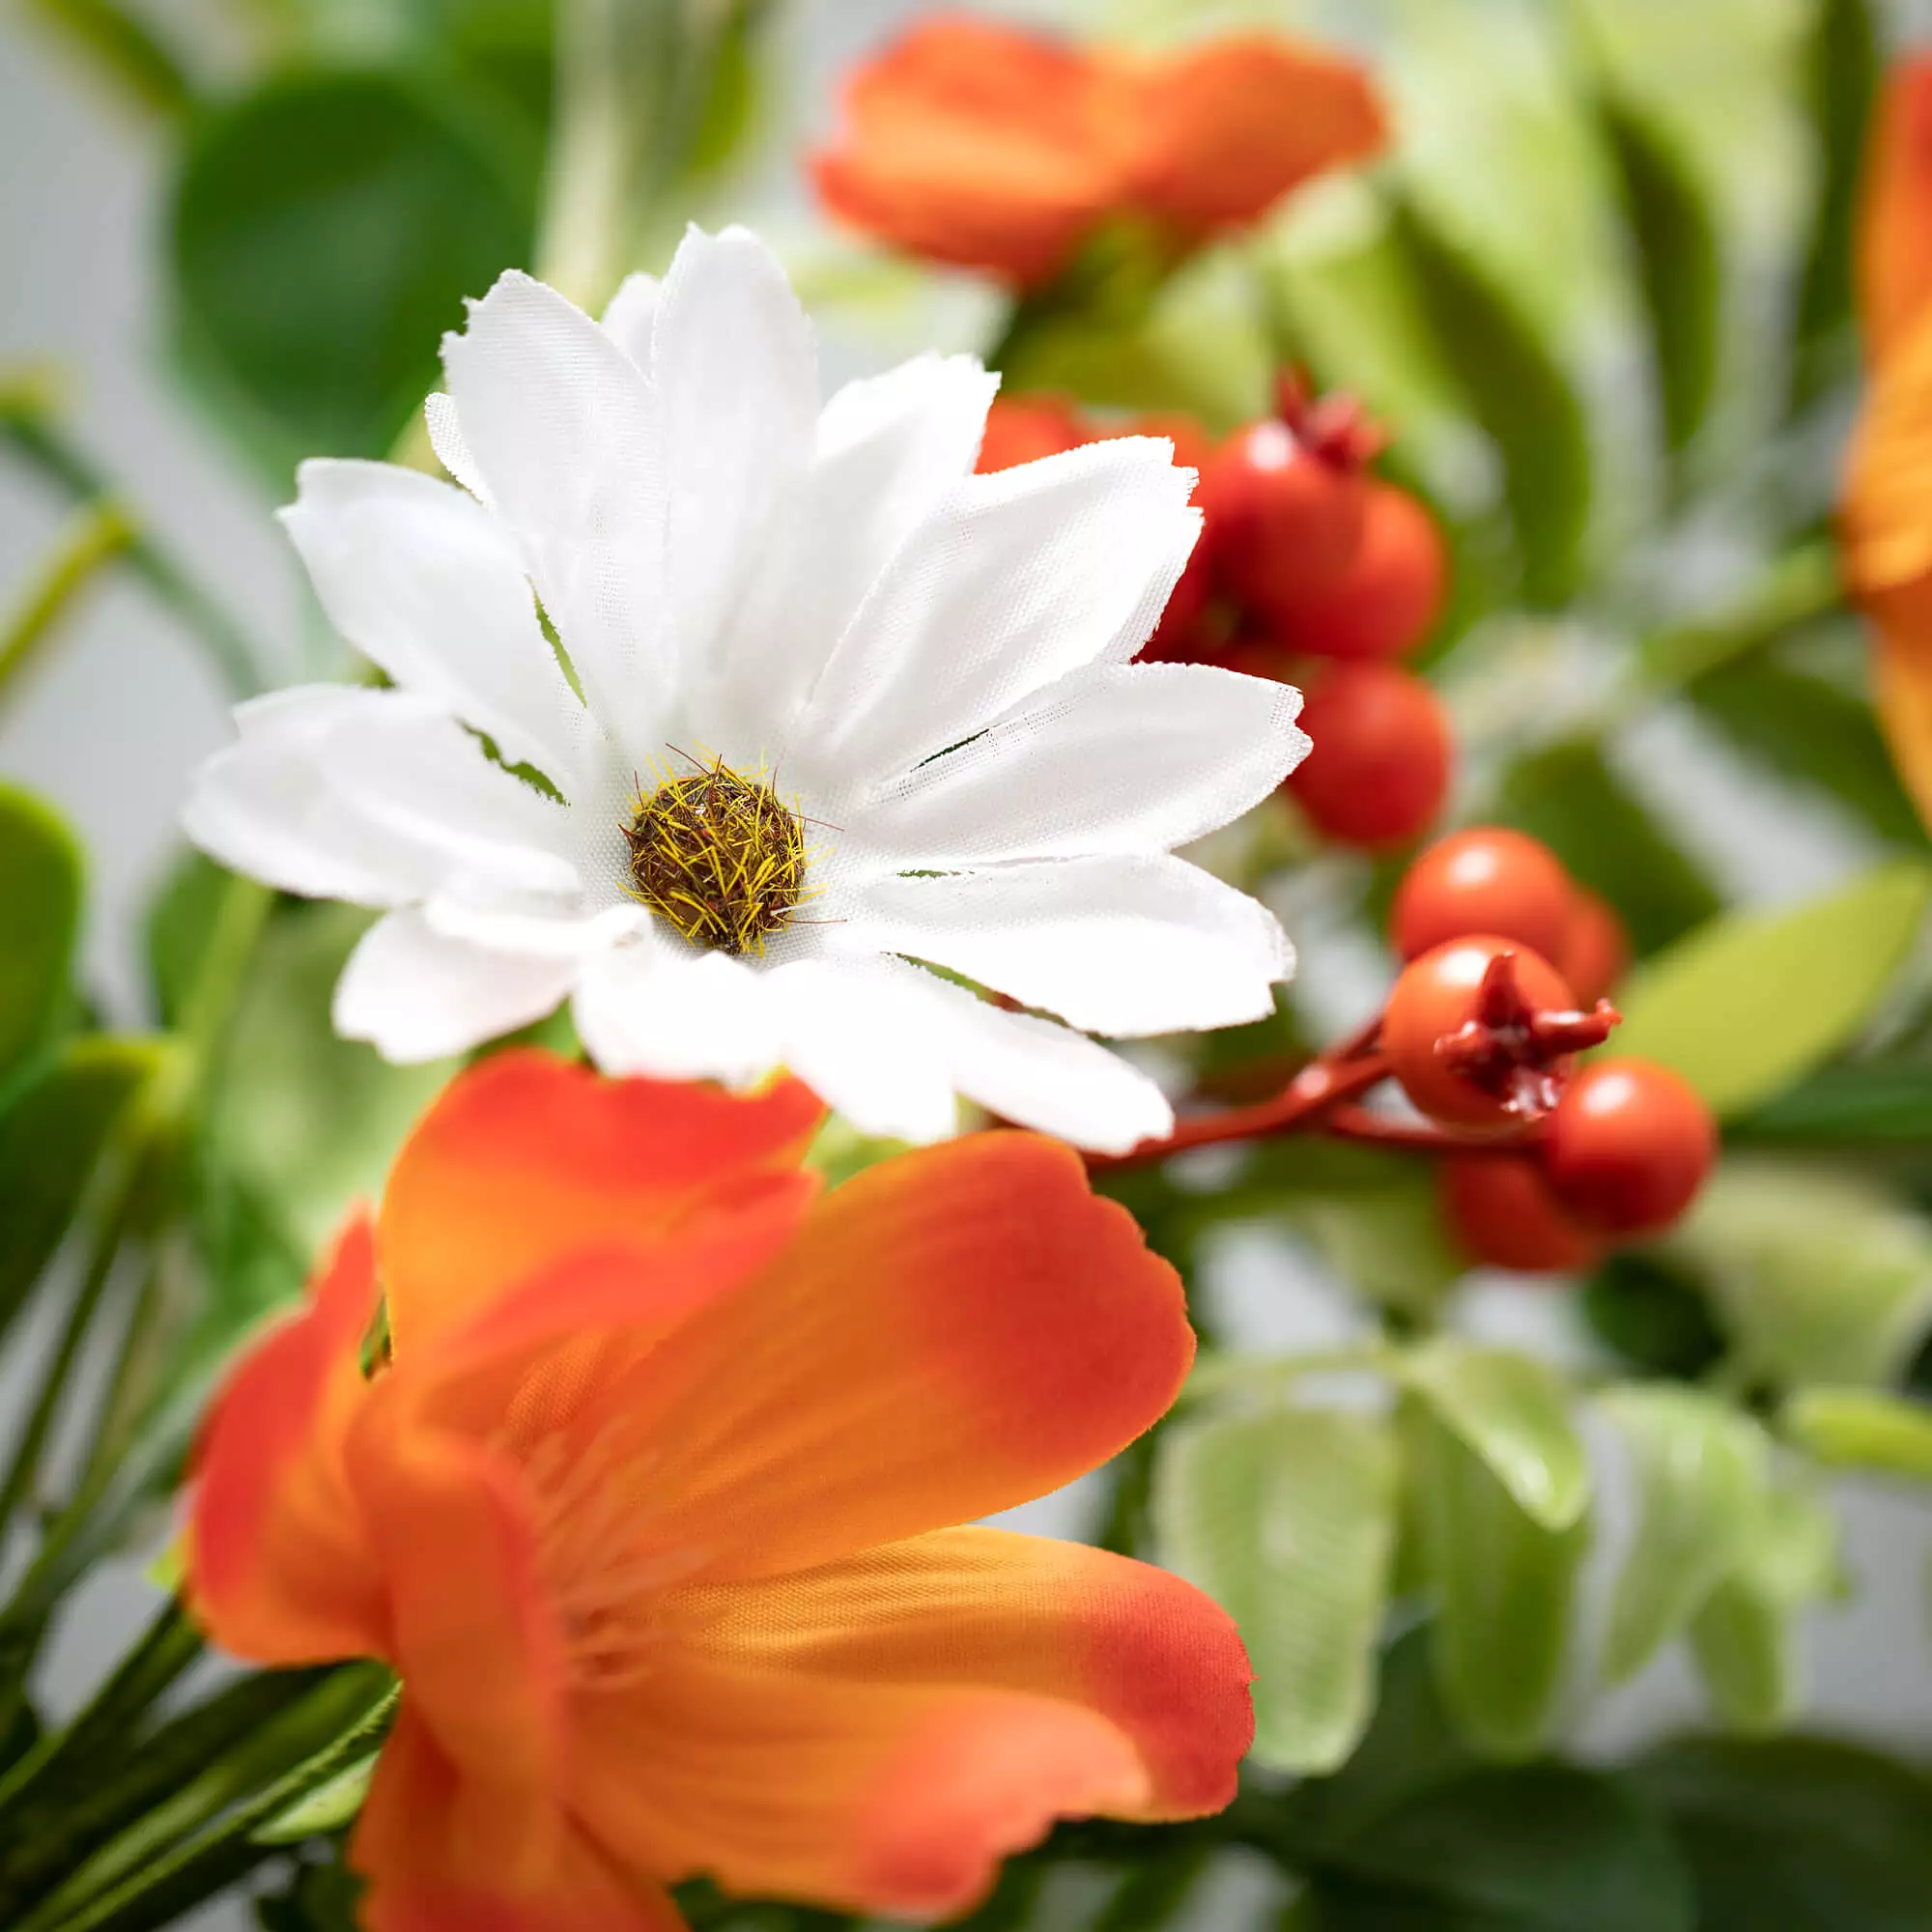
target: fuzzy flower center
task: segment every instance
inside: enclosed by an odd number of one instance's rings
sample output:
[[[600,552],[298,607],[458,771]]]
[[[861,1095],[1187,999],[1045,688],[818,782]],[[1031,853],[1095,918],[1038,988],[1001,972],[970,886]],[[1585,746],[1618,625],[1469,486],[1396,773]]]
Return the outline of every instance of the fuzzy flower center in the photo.
[[[789,925],[804,900],[808,854],[803,819],[775,794],[760,772],[746,778],[718,760],[687,775],[668,777],[647,793],[640,785],[631,818],[622,828],[629,850],[629,892],[695,945],[735,955],[763,953],[766,939]]]

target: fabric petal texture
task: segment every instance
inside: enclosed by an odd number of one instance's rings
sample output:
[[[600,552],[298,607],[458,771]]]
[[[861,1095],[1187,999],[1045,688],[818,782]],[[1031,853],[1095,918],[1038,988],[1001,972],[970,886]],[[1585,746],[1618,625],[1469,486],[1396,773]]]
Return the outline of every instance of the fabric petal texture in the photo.
[[[1248,1660],[1227,1616],[1180,1579],[1112,1554],[956,1523],[1054,1489],[1123,1447],[1170,1404],[1193,1358],[1180,1282],[1121,1208],[1093,1196],[1077,1155],[1038,1136],[987,1132],[889,1160],[819,1198],[797,1167],[819,1108],[796,1083],[739,1098],[703,1087],[609,1079],[530,1049],[494,1057],[459,1077],[415,1131],[390,1180],[380,1223],[352,1222],[302,1314],[264,1335],[232,1374],[196,1449],[188,1545],[190,1604],[215,1642],[261,1662],[376,1657],[399,1673],[404,1700],[351,1845],[372,1927],[429,1932],[459,1923],[502,1932],[668,1932],[679,1922],[665,1888],[702,1873],[732,1891],[923,1918],[967,1911],[990,1889],[1000,1861],[1066,1817],[1182,1818],[1227,1804],[1252,1730]],[[380,1284],[390,1314],[390,1355],[364,1361]]]
[[[631,276],[597,322],[526,274],[505,273],[442,343],[446,386],[426,409],[432,444],[453,482],[366,461],[307,463],[284,521],[332,623],[390,687],[306,686],[240,707],[237,741],[195,775],[185,818],[193,838],[223,863],[289,891],[383,911],[344,970],[332,1007],[337,1031],[405,1064],[471,1051],[566,1006],[589,1056],[607,1072],[753,1088],[789,1070],[867,1131],[928,1143],[974,1123],[973,1108],[1120,1152],[1170,1118],[1155,1087],[1084,1037],[1216,1027],[1264,1012],[1293,954],[1269,913],[1170,856],[1261,803],[1306,752],[1293,689],[1193,666],[1136,665],[1197,545],[1194,477],[1163,436],[1118,435],[982,473],[977,461],[998,380],[971,357],[925,355],[821,397],[814,334],[775,256],[747,230],[692,231],[661,278]],[[969,146],[986,112],[1024,103],[1041,144],[1101,142],[1118,173],[1134,131],[1118,126],[1121,74],[1003,28],[969,29],[970,59],[952,63],[954,23],[938,23],[905,54]]]

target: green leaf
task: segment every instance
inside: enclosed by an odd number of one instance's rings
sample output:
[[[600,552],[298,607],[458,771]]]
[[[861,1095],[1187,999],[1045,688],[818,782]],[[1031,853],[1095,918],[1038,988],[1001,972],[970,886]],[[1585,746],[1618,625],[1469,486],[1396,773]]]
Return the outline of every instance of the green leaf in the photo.
[[[1585,1452],[1571,1418],[1571,1393],[1563,1378],[1544,1362],[1514,1350],[1482,1347],[1445,1337],[1427,1344],[1404,1357],[1403,1381],[1426,1400],[1438,1418],[1486,1463],[1520,1507],[1546,1529],[1559,1531],[1575,1525],[1588,1507],[1592,1486]]]
[[[1547,1737],[1568,1642],[1577,1569],[1589,1540],[1586,1519],[1552,1532],[1527,1515],[1484,1461],[1433,1413],[1412,1400],[1404,1405],[1405,1467],[1413,1495],[1426,1571],[1437,1596],[1433,1651],[1444,1698],[1467,1737],[1489,1756],[1519,1757],[1535,1753]]]
[[[1805,76],[1818,153],[1819,187],[1800,288],[1793,351],[1792,394],[1795,405],[1810,402],[1851,366],[1852,267],[1857,211],[1869,125],[1885,61],[1870,0],[1814,0],[1815,14]]]
[[[0,1092],[49,1040],[66,1007],[73,966],[82,891],[81,857],[71,832],[56,814],[30,792],[0,783]]]
[[[1734,913],[1715,920],[1642,969],[1619,999],[1625,1018],[1610,1051],[1656,1060],[1685,1075],[1721,1116],[1742,1113],[1797,1081],[1855,1037],[1886,991],[1918,931],[1932,886],[1932,871],[1914,862],[1878,867],[1851,886],[1790,909]]]
[[[1806,1606],[1831,1593],[1839,1581],[1837,1522],[1827,1503],[1811,1486],[1791,1478],[1770,1491],[1766,1506],[1731,1575],[1719,1584],[1692,1620],[1690,1631],[1692,1651],[1708,1691],[1726,1725],[1739,1732],[1767,1733],[1782,1728],[1802,1699],[1802,1662],[1798,1644],[1800,1615]]]
[[[250,1835],[256,1843],[294,1844],[341,1830],[353,1822],[362,1807],[375,1773],[379,1752],[371,1751],[367,1757],[350,1766],[256,1829]]]
[[[1862,1388],[1815,1387],[1799,1392],[1783,1408],[1784,1429],[1814,1457],[1831,1466],[1893,1475],[1932,1484],[1932,1409],[1896,1396]]]
[[[1275,1769],[1302,1772],[1328,1771],[1348,1757],[1368,1720],[1373,1701],[1373,1659],[1384,1606],[1395,1532],[1397,1463],[1389,1429],[1380,1419],[1322,1409],[1282,1407],[1263,1413],[1227,1415],[1172,1429],[1161,1437],[1153,1498],[1155,1530],[1167,1562],[1215,1598],[1236,1619],[1255,1667],[1256,1757]]]
[[[494,115],[443,76],[433,88],[394,71],[296,71],[212,111],[194,131],[176,191],[171,240],[179,342],[190,368],[238,410],[245,440],[280,478],[293,459],[318,450],[346,455],[384,454],[435,382],[440,332],[461,324],[463,298],[482,295],[501,270],[527,260],[534,213],[534,165],[516,160],[522,122]]]
[[[147,963],[156,1004],[166,1025],[179,1025],[210,937],[221,910],[232,875],[199,851],[185,852],[159,887],[148,909],[146,924]]]
[[[0,1336],[5,1334],[81,1208],[102,1153],[131,1102],[166,1061],[165,1042],[90,1035],[75,1039],[0,1116]]]
[[[1640,1505],[1637,1534],[1615,1583],[1602,1662],[1611,1683],[1629,1679],[1703,1606],[1719,1582],[1733,1571],[1760,1525],[1767,1491],[1770,1444],[1754,1420],[1715,1397],[1688,1388],[1646,1385],[1618,1388],[1603,1397],[1603,1407],[1621,1432],[1632,1455]]]
[[[1664,124],[1638,104],[1612,97],[1602,102],[1602,117],[1636,256],[1650,333],[1665,447],[1675,459],[1690,447],[1707,417],[1716,389],[1722,317],[1722,276],[1718,226],[1699,185]]]
[[[1781,1384],[1883,1382],[1902,1371],[1932,1318],[1932,1224],[1873,1179],[1788,1161],[1733,1158],[1714,1174],[1691,1211],[1663,1244],[1663,1253],[1707,1282],[1744,1366],[1752,1377]]]
[[[1308,1194],[1281,1204],[1285,1216],[1359,1295],[1391,1308],[1425,1316],[1438,1306],[1446,1291],[1468,1270],[1468,1263],[1445,1231],[1430,1177],[1411,1168],[1384,1188],[1325,1195]]]
[[[1692,1740],[1668,1745],[1633,1769],[1633,1779],[1668,1819],[1694,1875],[1701,1932],[1922,1932],[1932,1892],[1932,1784],[1909,1766],[1852,1746],[1801,1737],[1763,1741]]]
[[[1463,391],[1469,412],[1493,442],[1504,469],[1504,494],[1520,555],[1522,599],[1533,609],[1557,609],[1567,602],[1581,579],[1592,499],[1592,458],[1587,416],[1564,370],[1544,344],[1509,291],[1433,224],[1410,201],[1395,203],[1393,235],[1415,284],[1422,312]]]
[[[1907,1064],[1857,1063],[1826,1067],[1727,1127],[1727,1139],[1756,1142],[1863,1145],[1917,1144],[1932,1138],[1932,1067]]]
[[[359,1924],[358,1905],[364,1889],[363,1882],[339,1859],[324,1863],[300,1863],[282,1890],[257,1896],[253,1902],[254,1916],[265,1932],[356,1932]]]
[[[1323,1932],[1693,1932],[1690,1881],[1663,1825],[1636,1793],[1611,1775],[1552,1767],[1479,1770],[1416,1793],[1341,1852],[1326,1855],[1314,1872],[1315,1924]]]
[[[1594,1333],[1635,1370],[1649,1377],[1694,1380],[1716,1366],[1725,1351],[1725,1342],[1696,1279],[1654,1251],[1621,1250],[1608,1256],[1584,1287],[1581,1309]]]
[[[1548,843],[1578,881],[1611,900],[1624,920],[1639,955],[1669,944],[1718,912],[1720,901],[1708,880],[1666,836],[1610,768],[1595,740],[1573,740],[1520,757],[1504,772],[1496,797],[1496,817]]]
[[[1880,838],[1902,846],[1922,847],[1926,838],[1878,729],[1871,707],[1834,680],[1760,656],[1716,668],[1693,681],[1685,693],[1702,716],[1737,748],[1847,807]]]

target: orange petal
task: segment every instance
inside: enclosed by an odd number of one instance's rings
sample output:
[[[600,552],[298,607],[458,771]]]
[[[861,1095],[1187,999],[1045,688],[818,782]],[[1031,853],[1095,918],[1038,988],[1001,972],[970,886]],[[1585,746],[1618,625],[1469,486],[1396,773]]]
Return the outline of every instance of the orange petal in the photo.
[[[1874,372],[1850,451],[1840,526],[1844,569],[1851,587],[1863,598],[1905,586],[1932,574],[1932,312],[1931,308],[1894,343],[1892,351]]]
[[[1932,295],[1932,57],[1900,62],[1889,73],[1879,109],[1866,166],[1857,247],[1860,302],[1868,354],[1879,363],[1891,356]]]
[[[1122,1208],[1094,1196],[1077,1154],[1042,1137],[985,1133],[884,1162],[822,1199],[783,1259],[751,1287],[703,1308],[604,1397],[611,1427],[623,1427],[649,1461],[639,1539],[660,1552],[688,1552],[695,1578],[772,1575],[996,1511],[1048,1492],[1102,1462],[1150,1426],[1172,1401],[1194,1354],[1179,1281]]]
[[[982,1686],[1050,1696],[1094,1710],[1130,1739],[1148,1776],[1148,1796],[1134,1815],[1168,1818],[1203,1815],[1223,1808],[1235,1796],[1238,1764],[1252,1742],[1251,1668],[1233,1620],[1204,1593],[1163,1570],[1084,1546],[970,1526],[910,1539],[801,1574],[755,1583],[704,1586],[670,1593],[662,1614],[679,1642],[724,1669],[788,1670],[856,1686]]]
[[[1193,233],[1255,221],[1285,194],[1321,171],[1368,158],[1385,146],[1388,130],[1378,99],[1363,70],[1345,59],[1275,36],[1257,34],[1218,39],[1162,61],[1112,57],[1133,92],[1136,146],[1130,168],[1135,204]]]
[[[1057,41],[963,14],[923,19],[879,55],[858,67],[846,81],[840,133],[811,163],[821,194],[831,212],[883,240],[924,258],[989,270],[1028,286],[1052,276],[1095,223],[1124,199],[1122,165],[1128,143],[1124,97],[1112,78],[1076,49]]]
[[[386,1638],[386,1613],[375,1557],[342,1468],[342,1439],[365,1394],[358,1363],[360,1339],[377,1306],[372,1234],[365,1215],[351,1221],[314,1285],[307,1309],[271,1328],[242,1358],[213,1404],[197,1445],[189,1535],[188,1596],[197,1618],[221,1647],[259,1663],[290,1665],[383,1652]]]
[[[568,1826],[558,1832],[549,1860],[537,1874],[510,1872],[497,1861],[488,1838],[479,1842],[457,1822],[465,1808],[463,1780],[426,1727],[407,1705],[383,1754],[352,1843],[349,1861],[371,1885],[360,1918],[370,1932],[684,1932],[685,1922],[663,1889],[621,1874],[585,1836]]]
[[[1932,828],[1932,578],[1919,583],[1868,600],[1868,611],[1879,632],[1875,662],[1877,709],[1895,765],[1924,823]]]
[[[391,1602],[390,1661],[404,1681],[411,1709],[461,1775],[454,1829],[460,1842],[514,1867],[542,1871],[553,1852],[557,1820],[547,1807],[560,1781],[566,1667],[565,1635],[548,1595],[534,1498],[515,1463],[487,1446],[412,1425],[394,1376],[384,1378],[348,1441],[348,1468],[365,1511]]]
[[[856,1910],[936,1918],[969,1910],[988,1890],[1001,1857],[1037,1841],[1058,1818],[1135,1810],[1146,1799],[1146,1778],[1132,1747],[1116,1727],[1081,1706],[1019,1692],[948,1686],[884,1688],[810,1680],[789,1671],[719,1670],[682,1660],[633,1690],[582,1700],[577,1719],[580,1816],[612,1860],[677,1879],[705,1871],[734,1893],[806,1899]]]
[[[541,1269],[574,1252],[652,1242],[752,1177],[796,1167],[823,1113],[819,1102],[801,1084],[786,1079],[754,1096],[734,1096],[708,1085],[638,1080],[612,1081],[535,1049],[495,1055],[454,1081],[412,1132],[385,1188],[379,1243],[392,1333],[399,1354],[430,1334],[464,1319]]]

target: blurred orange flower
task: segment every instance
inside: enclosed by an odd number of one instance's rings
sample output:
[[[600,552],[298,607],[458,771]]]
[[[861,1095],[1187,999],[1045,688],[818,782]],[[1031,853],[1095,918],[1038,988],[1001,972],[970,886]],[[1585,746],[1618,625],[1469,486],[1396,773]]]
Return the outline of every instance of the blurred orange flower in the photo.
[[[998,1860],[1067,1814],[1167,1818],[1223,1806],[1251,1732],[1247,1661],[1230,1621],[1197,1591],[1157,1570],[1086,1548],[953,1524],[1046,1492],[1123,1447],[1170,1403],[1193,1355],[1179,1281],[1121,1208],[1093,1197],[1076,1154],[1032,1135],[989,1132],[881,1164],[821,1200],[798,1162],[819,1108],[790,1081],[750,1099],[680,1085],[611,1082],[535,1052],[505,1052],[457,1081],[420,1125],[394,1169],[378,1224],[353,1222],[300,1316],[268,1335],[233,1375],[203,1434],[191,1522],[190,1601],[218,1642],[265,1664],[374,1655],[397,1668],[405,1695],[352,1846],[373,1932],[661,1932],[681,1922],[664,1886],[705,1871],[728,1889],[927,1918],[964,1910],[986,1890]],[[369,1379],[358,1359],[381,1288],[394,1357]]]
[[[1319,172],[1374,156],[1387,137],[1381,108],[1363,71],[1346,59],[1265,33],[1226,38],[1163,57],[1084,48],[973,16],[947,14],[923,20],[847,78],[840,133],[812,162],[827,207],[852,224],[923,258],[988,271],[1026,288],[1052,278],[1094,227],[1111,214],[1131,213],[1152,222],[1181,246],[1262,216],[1281,196]]]
[[[1875,668],[1878,709],[1898,768],[1926,824],[1932,825],[1932,58],[1904,63],[1893,71],[1881,105],[1868,162],[1857,258],[1860,305],[1868,365],[1868,391],[1853,443],[1840,519],[1841,553],[1847,582],[1879,633]]]

